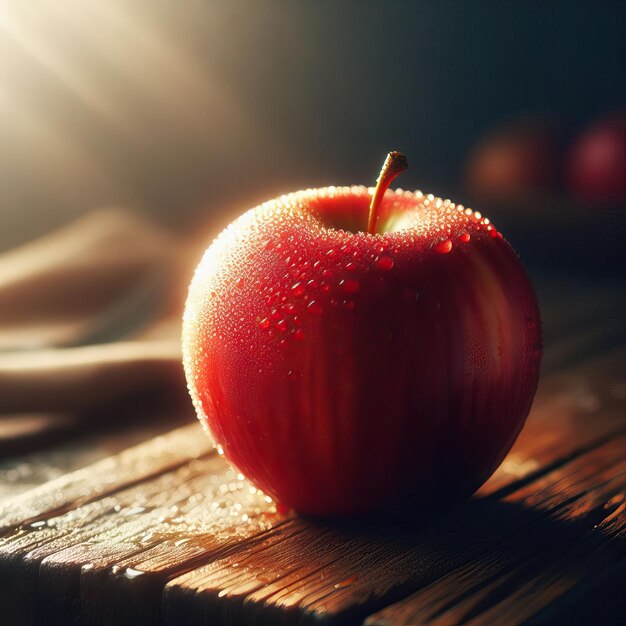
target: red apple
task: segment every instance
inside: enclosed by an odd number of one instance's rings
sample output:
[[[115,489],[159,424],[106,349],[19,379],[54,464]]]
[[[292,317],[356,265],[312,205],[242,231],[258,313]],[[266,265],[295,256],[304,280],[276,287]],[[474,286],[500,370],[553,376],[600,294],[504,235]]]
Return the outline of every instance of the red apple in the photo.
[[[350,515],[406,511],[425,513],[435,501],[452,502],[475,491],[499,465],[523,426],[537,385],[541,350],[539,313],[531,284],[515,252],[488,220],[469,209],[418,192],[384,191],[404,164],[399,153],[391,153],[375,191],[362,187],[331,187],[288,194],[251,209],[230,225],[211,245],[197,269],[191,285],[184,318],[183,339],[185,371],[198,416],[230,462],[252,482],[286,508],[315,515]]]
[[[619,204],[626,204],[626,113],[610,117],[594,124],[584,132],[574,144],[567,163],[567,180],[570,191],[584,202],[614,205]]]

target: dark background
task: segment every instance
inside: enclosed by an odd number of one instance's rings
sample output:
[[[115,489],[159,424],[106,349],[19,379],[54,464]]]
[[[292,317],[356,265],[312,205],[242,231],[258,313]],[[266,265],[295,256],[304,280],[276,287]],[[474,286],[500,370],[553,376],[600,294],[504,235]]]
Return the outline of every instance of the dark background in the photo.
[[[622,2],[450,2],[388,2],[323,0],[302,2],[211,0],[16,2],[0,4],[0,249],[6,249],[94,208],[111,204],[130,206],[183,230],[198,228],[209,236],[242,210],[268,197],[305,186],[373,182],[385,153],[393,147],[407,152],[412,167],[397,184],[464,201],[459,179],[468,150],[489,130],[517,116],[543,114],[557,120],[567,136],[592,119],[626,105],[626,12]]]

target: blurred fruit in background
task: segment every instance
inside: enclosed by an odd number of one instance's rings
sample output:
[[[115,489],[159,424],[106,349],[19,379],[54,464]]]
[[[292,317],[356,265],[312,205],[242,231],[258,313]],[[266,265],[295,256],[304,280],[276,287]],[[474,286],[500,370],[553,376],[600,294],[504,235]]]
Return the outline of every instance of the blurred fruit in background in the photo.
[[[626,205],[626,112],[600,118],[588,118],[575,130],[561,118],[530,117],[514,118],[484,135],[469,152],[463,172],[465,191],[473,207],[489,214],[495,224],[514,239],[517,250],[531,271],[544,273],[547,269],[591,274],[601,272],[603,276],[622,275],[626,260],[626,248],[621,244],[626,230],[626,211],[597,209],[614,209]]]
[[[587,204],[613,206],[626,204],[626,113],[619,113],[596,121],[587,127],[574,142],[570,150],[565,167],[565,178],[568,191],[579,200]]]
[[[511,195],[521,195],[553,188],[558,184],[560,169],[560,152],[558,136],[555,125],[543,119],[526,118],[510,122],[490,133],[470,152],[465,169],[465,184],[469,193],[474,197],[493,199],[510,199]]]

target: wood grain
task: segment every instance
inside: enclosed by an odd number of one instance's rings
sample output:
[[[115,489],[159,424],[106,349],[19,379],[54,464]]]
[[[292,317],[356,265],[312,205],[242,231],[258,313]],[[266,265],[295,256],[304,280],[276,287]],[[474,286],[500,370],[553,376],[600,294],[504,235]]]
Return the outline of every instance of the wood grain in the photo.
[[[367,626],[422,624],[443,625],[457,623],[488,624],[520,624],[535,616],[561,596],[571,591],[589,576],[589,571],[601,572],[606,568],[623,562],[626,552],[623,534],[626,522],[624,518],[624,493],[626,489],[626,441],[623,436],[583,456],[543,480],[544,485],[532,485],[504,500],[521,502],[527,510],[545,511],[547,516],[541,516],[506,539],[500,540],[482,553],[477,561],[455,569],[405,600],[386,608],[366,621]],[[553,490],[544,490],[548,478]]]
[[[490,552],[503,553],[501,559],[514,561],[535,552],[540,556],[547,545],[567,553],[579,540],[580,535],[598,523],[598,509],[609,516],[626,484],[626,436],[599,447],[500,500],[478,500],[419,531],[394,527],[356,527],[320,526],[295,520],[283,527],[283,532],[172,581],[166,589],[165,622],[169,624],[196,624],[227,623],[226,618],[234,618],[234,623],[275,623],[279,615],[289,623],[307,623],[358,624],[372,611],[459,568],[479,573],[490,567],[484,556]],[[581,495],[592,487],[596,487],[580,502]],[[617,474],[620,480],[609,480]]]
[[[0,605],[3,623],[77,625],[327,624],[383,626],[410,624],[537,624],[593,622],[593,607],[605,606],[605,623],[622,624],[624,615],[623,588],[626,546],[626,352],[618,350],[543,379],[525,430],[497,472],[470,502],[408,524],[327,522],[279,514],[271,502],[228,467],[195,423],[124,451],[60,477],[0,504]]]
[[[0,505],[0,534],[21,525],[27,524],[45,516],[75,508],[84,503],[94,500],[123,487],[140,481],[153,475],[165,472],[187,462],[191,459],[213,453],[212,446],[209,439],[200,435],[197,424],[191,424],[102,460],[95,464],[58,478],[15,498],[9,499]]]

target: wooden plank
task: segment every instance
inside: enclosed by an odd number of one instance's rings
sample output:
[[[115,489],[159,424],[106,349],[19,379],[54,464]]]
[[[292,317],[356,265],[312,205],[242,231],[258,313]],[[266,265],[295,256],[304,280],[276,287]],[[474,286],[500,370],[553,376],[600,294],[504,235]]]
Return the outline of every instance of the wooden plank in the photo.
[[[151,510],[143,513],[132,522],[117,526],[115,522],[116,513],[111,513],[113,528],[105,528],[100,521],[94,526],[97,533],[89,541],[49,554],[41,563],[39,570],[39,600],[43,611],[57,610],[60,581],[70,581],[64,587],[62,597],[81,602],[83,620],[91,624],[110,623],[123,624],[154,623],[158,613],[162,584],[155,584],[156,577],[144,575],[150,571],[150,563],[156,564],[160,571],[177,573],[185,571],[232,549],[241,547],[245,541],[271,528],[276,516],[271,501],[243,481],[219,458],[216,464],[205,469],[197,478],[185,484],[173,511],[169,502],[165,507],[157,505],[152,497],[147,497]],[[58,620],[51,623],[67,624],[66,613],[57,611]],[[38,561],[44,553],[29,554]],[[171,492],[173,487],[167,486],[166,491]]]
[[[27,528],[19,527],[0,542],[0,605],[10,600],[16,623],[34,623],[37,615],[47,615],[46,623],[74,624],[75,608],[82,594],[90,592],[88,582],[98,576],[102,569],[112,574],[115,581],[126,576],[128,569],[118,562],[126,558],[148,558],[156,545],[158,554],[165,554],[179,571],[192,566],[201,556],[230,544],[236,545],[246,536],[253,536],[270,525],[272,504],[265,497],[239,478],[218,455],[209,455],[85,504],[63,514],[36,521]],[[96,579],[95,597],[104,600],[104,609],[97,613],[94,623],[107,612],[110,597],[102,594]],[[140,596],[135,589],[133,606],[141,606]]]
[[[259,529],[253,529],[249,534],[233,533],[237,526],[232,523],[217,541],[194,526],[190,529],[181,526],[177,531],[177,542],[164,541],[127,554],[110,546],[119,545],[121,535],[105,532],[89,546],[72,547],[44,558],[40,567],[40,588],[51,582],[50,593],[44,593],[45,597],[53,598],[59,595],[58,582],[62,572],[76,573],[86,562],[90,566],[80,574],[80,583],[73,581],[74,595],[80,587],[80,603],[90,623],[136,623],[139,619],[153,624],[158,618],[159,597],[162,587],[176,575],[218,558],[227,550],[242,550],[250,540],[257,541],[262,539],[254,533]],[[573,439],[569,448],[548,447],[547,453],[553,460],[557,453],[572,455],[581,443],[596,441],[596,431],[581,428],[581,437]],[[187,522],[193,516],[206,516],[206,510],[202,506],[185,510],[183,516]],[[509,484],[520,480],[519,468],[513,473],[508,473],[500,484]],[[279,530],[261,536],[263,541],[285,531],[281,525]],[[149,528],[152,534],[160,535],[164,530],[157,525]],[[129,580],[125,574],[128,570],[142,573]],[[346,549],[342,541],[335,548],[340,552]],[[65,589],[64,596],[79,600]],[[554,423],[554,427],[560,431],[564,423]],[[607,433],[614,423],[608,419]],[[313,529],[311,537],[315,539],[317,530]],[[208,525],[214,524],[209,515]],[[573,417],[569,412],[566,419]],[[244,511],[241,516],[250,514]]]
[[[624,492],[626,488],[626,438],[620,438],[581,458],[570,467],[578,466],[578,472],[589,472],[590,466],[601,473],[586,484],[581,482],[573,491],[571,482],[560,485],[570,502],[554,511],[552,502],[548,503],[551,523],[561,521],[551,529],[543,529],[535,522],[511,538],[486,550],[477,561],[455,569],[405,600],[386,608],[366,621],[367,626],[393,626],[430,624],[437,626],[456,623],[487,624],[522,624],[539,613],[558,598],[572,590],[582,582],[587,582],[592,572],[598,573],[624,562],[626,547],[623,538],[626,522],[624,514]],[[522,499],[536,508],[539,495],[535,485],[529,485]],[[610,456],[617,462],[611,463]]]
[[[622,432],[626,426],[626,353],[620,350],[587,361],[584,365],[546,378],[541,381],[529,418],[514,446],[498,469],[490,479],[479,491],[479,495],[498,495],[498,490],[505,490],[511,485],[530,480],[538,473],[544,473],[549,466],[556,466]]]
[[[606,563],[592,576],[588,576],[586,582],[582,583],[569,593],[565,593],[528,621],[526,626],[551,626],[560,622],[565,623],[569,626],[584,626],[600,623],[606,626],[622,626],[626,621],[626,595],[624,591],[624,581],[626,581],[626,562],[623,558],[616,566],[606,568]]]
[[[215,455],[195,424],[52,482],[6,504],[0,523],[5,535],[0,547],[0,607],[15,607],[13,624],[30,624],[45,618],[46,623],[156,624],[162,619],[171,624],[206,623],[222,615],[263,620],[319,620],[331,623],[357,623],[371,613],[413,593],[436,578],[472,563],[481,568],[479,558],[512,533],[524,538],[517,543],[525,547],[537,532],[558,540],[564,522],[559,515],[572,516],[581,500],[565,493],[590,490],[596,508],[606,505],[613,496],[613,486],[603,487],[603,472],[617,472],[624,457],[624,417],[623,360],[619,354],[588,367],[544,382],[528,427],[509,460],[482,491],[481,498],[456,511],[454,516],[420,528],[340,524],[326,525],[303,519],[284,519],[274,513],[271,504],[242,481]],[[591,518],[587,517],[574,535],[565,532],[563,542],[585,533]],[[539,520],[554,518],[546,532]],[[178,507],[174,518],[169,512],[172,505]]]
[[[481,491],[482,494],[505,495],[511,489],[506,486],[507,479],[519,471],[523,480],[544,469],[552,448],[577,442],[583,449],[588,446],[581,431],[596,431],[601,440],[611,441],[611,427],[606,415],[612,415],[619,430],[626,423],[624,375],[622,353],[618,352],[603,365],[593,364],[580,371],[557,377],[545,384],[533,410],[533,416],[520,439],[500,469]],[[487,596],[494,591],[481,586],[493,577],[494,563],[480,565],[471,564],[464,570],[459,570],[449,578],[443,578],[409,600],[383,611],[368,622],[372,624],[420,624],[475,623],[462,614],[472,602],[479,602],[475,594],[457,606],[454,613],[444,612],[444,607],[454,604],[453,597],[461,598],[468,593],[468,585]],[[544,571],[537,572],[537,582],[529,581],[522,604],[521,597],[512,593],[506,596],[510,613],[505,617],[503,607],[481,617],[475,624],[490,623],[487,616],[495,615],[493,623],[517,623],[514,616],[524,614],[517,602],[523,605],[524,610],[539,614],[550,602],[563,595],[568,596],[567,604],[563,603],[563,612],[576,600],[574,588],[591,584],[583,579],[597,565],[596,572],[602,572],[612,561],[606,558],[601,567],[595,555],[588,555],[581,549],[569,555],[569,569],[564,565],[559,577],[553,574],[552,584],[540,584],[541,576],[550,576]],[[609,515],[598,524],[601,529],[608,519],[614,524],[621,519],[622,528],[613,531],[616,537],[611,543],[612,555],[624,560],[623,529],[623,493],[618,493],[608,505]],[[623,438],[616,438],[610,445],[618,445],[618,454],[626,458],[626,445]],[[512,576],[509,562],[500,562],[502,572],[501,587],[506,576]],[[537,490],[537,482],[530,482],[527,491],[531,494]],[[572,413],[577,407],[580,414],[577,419]],[[567,449],[563,449],[565,462],[569,457]],[[618,503],[617,512],[610,513]],[[438,610],[443,613],[435,620]],[[550,424],[551,428],[546,428],[546,419]],[[500,599],[505,596],[500,589]],[[563,458],[551,464],[563,462]],[[545,561],[539,561],[545,568]]]
[[[95,549],[98,533],[103,534],[108,531],[113,534],[128,526],[138,526],[136,533],[157,523],[159,515],[167,515],[182,498],[194,496],[198,487],[194,479],[209,480],[216,466],[223,466],[223,461],[216,455],[210,455],[192,463],[187,463],[172,471],[159,474],[138,484],[130,486],[97,499],[64,513],[53,515],[16,528],[0,540],[0,597],[2,606],[9,606],[16,623],[32,623],[38,596],[44,589],[39,582],[41,561],[51,554],[78,546]],[[128,545],[113,541],[109,546],[111,550],[119,551],[121,546],[128,553]]]
[[[593,356],[607,352],[626,343],[626,329],[623,312],[626,308],[626,283],[623,278],[618,279],[576,276],[566,277],[559,275],[546,276],[543,271],[535,280],[542,318],[543,335],[545,348],[542,363],[542,372],[551,374],[566,369]]]
[[[4,533],[18,526],[30,523],[50,515],[66,511],[104,496],[126,486],[140,482],[148,477],[165,472],[189,461],[190,458],[196,458],[213,453],[212,445],[209,439],[201,434],[198,424],[194,423],[171,432],[102,460],[97,463],[58,478],[30,491],[26,494],[4,501],[0,506],[0,533]]]
[[[611,512],[609,503],[619,490],[626,488],[626,459],[623,454],[626,444],[626,435],[583,455],[545,476],[540,482],[514,492],[503,501],[478,500],[418,532],[396,527],[346,527],[309,524],[299,520],[286,524],[293,532],[275,536],[175,579],[167,585],[165,593],[165,624],[205,624],[225,622],[227,618],[237,623],[270,623],[279,616],[298,623],[358,624],[369,613],[444,575],[454,569],[478,561],[490,550],[509,551],[518,558],[533,546],[539,553],[545,545],[557,542],[561,550],[568,551],[583,532],[590,530],[597,522],[597,515],[590,514],[600,508],[607,517]],[[585,505],[588,515],[581,513],[579,498],[590,488]],[[603,481],[617,473],[621,480],[603,485]],[[569,528],[571,516],[576,516],[577,526]]]
[[[58,439],[46,437],[41,446],[28,445],[28,452],[15,455],[14,440],[9,444],[13,455],[2,459],[0,463],[0,502],[6,501],[50,481],[95,463],[131,447],[147,441],[174,429],[183,423],[178,414],[169,414],[162,417],[157,413],[151,414],[145,419],[122,420],[114,425],[104,420],[101,428],[72,428],[71,433],[64,430],[58,430]]]

